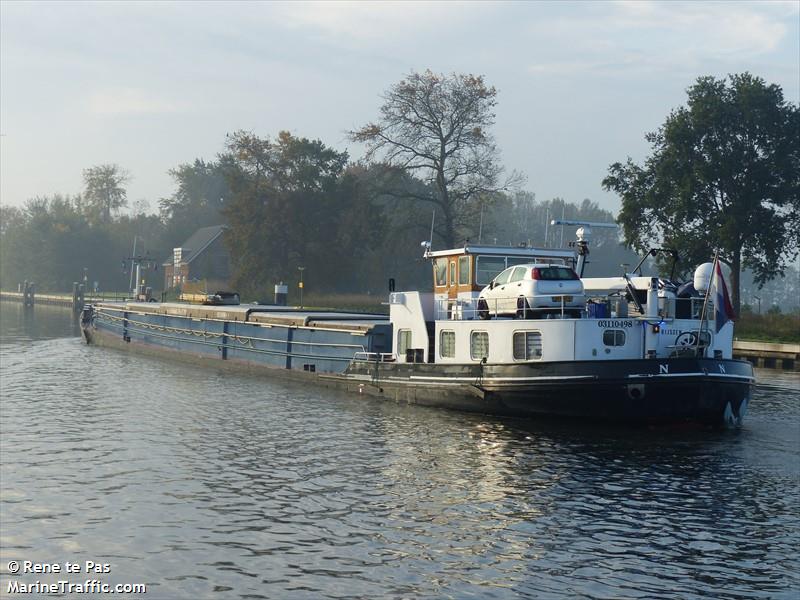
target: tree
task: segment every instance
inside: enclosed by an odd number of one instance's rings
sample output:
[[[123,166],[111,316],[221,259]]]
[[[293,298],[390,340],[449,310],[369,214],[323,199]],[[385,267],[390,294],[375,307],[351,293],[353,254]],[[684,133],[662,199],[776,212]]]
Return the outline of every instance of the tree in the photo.
[[[515,175],[505,182],[498,182],[503,170],[498,161],[498,151],[489,130],[494,123],[497,90],[486,85],[482,76],[459,74],[446,75],[436,74],[428,70],[424,73],[412,73],[389,89],[382,97],[384,102],[380,109],[381,119],[350,132],[351,140],[367,144],[367,161],[381,154],[387,164],[408,170],[427,183],[429,188],[420,193],[405,193],[403,197],[430,202],[440,209],[443,222],[439,232],[445,244],[455,246],[463,212],[470,203],[481,196],[486,196],[517,181],[519,177]]]
[[[115,164],[103,164],[83,170],[83,177],[85,188],[83,196],[84,207],[92,221],[96,223],[110,223],[113,215],[116,211],[125,206],[127,202],[127,192],[124,186],[130,179],[129,173]]]
[[[222,213],[226,199],[231,194],[224,170],[219,162],[207,162],[197,158],[193,163],[180,165],[169,172],[178,187],[170,197],[159,200],[160,214],[166,226],[166,237],[175,246],[181,243],[195,231],[202,227],[224,224],[225,219]]]
[[[783,273],[786,264],[796,256],[800,229],[800,147],[800,109],[784,100],[782,89],[748,73],[723,78],[701,77],[688,90],[687,106],[673,110],[659,130],[646,136],[652,147],[652,153],[640,167],[631,160],[611,165],[602,186],[622,196],[622,208],[618,220],[623,226],[626,243],[643,251],[656,240],[675,248],[695,263],[707,260],[715,248],[722,259],[731,264],[734,309],[738,312],[740,304],[740,274],[743,266],[750,267],[761,284]]]
[[[237,284],[245,291],[256,291],[266,284],[280,280],[288,281],[295,274],[294,267],[301,265],[309,269],[309,276],[314,268],[322,271],[330,268],[336,232],[336,182],[347,161],[347,154],[330,149],[320,141],[294,137],[288,132],[280,132],[276,141],[240,131],[228,136],[227,151],[220,159],[231,189],[231,198],[223,210],[230,226],[226,239],[231,251]]]

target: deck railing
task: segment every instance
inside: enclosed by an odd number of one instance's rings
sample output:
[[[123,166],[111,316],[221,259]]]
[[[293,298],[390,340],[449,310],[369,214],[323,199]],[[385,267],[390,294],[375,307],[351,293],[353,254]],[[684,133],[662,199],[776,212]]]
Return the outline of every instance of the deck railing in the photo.
[[[522,297],[498,297],[486,299],[481,299],[481,303],[486,303],[484,307],[479,305],[478,298],[465,299],[461,298],[440,298],[435,300],[435,320],[470,320],[495,317],[500,313],[521,318],[579,318],[585,316],[586,310],[581,306],[569,306],[572,295],[557,295],[547,294],[524,297],[525,304]],[[558,306],[535,307],[531,309],[530,304],[537,304],[536,298],[545,298],[549,302],[558,302]]]

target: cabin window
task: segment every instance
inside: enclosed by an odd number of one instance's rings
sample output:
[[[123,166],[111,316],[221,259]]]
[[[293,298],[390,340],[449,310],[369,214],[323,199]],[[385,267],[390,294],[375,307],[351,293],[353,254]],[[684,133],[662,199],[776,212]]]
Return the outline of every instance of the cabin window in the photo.
[[[622,330],[615,330],[605,330],[603,334],[603,343],[607,346],[623,346],[625,343],[625,332]]]
[[[535,261],[530,257],[507,257],[506,262],[507,266],[512,266],[522,264],[530,263]]]
[[[505,257],[499,256],[476,256],[476,283],[479,285],[486,285],[499,273],[504,270],[506,266],[505,261]]]
[[[473,331],[471,334],[471,340],[470,351],[472,360],[480,360],[488,357],[489,349],[489,337],[487,332],[477,331]]]
[[[443,358],[455,358],[455,331],[441,331],[440,336],[440,356]]]
[[[406,352],[411,346],[412,333],[410,329],[398,329],[397,352],[398,356],[403,357],[406,355]]]
[[[434,266],[434,270],[435,286],[446,286],[447,268],[447,258],[436,258],[433,264]]]
[[[450,262],[450,272],[449,283],[451,286],[456,285],[456,265],[455,261],[451,261],[453,262]]]
[[[515,332],[513,336],[513,356],[515,360],[537,360],[542,358],[542,339],[541,332],[535,331],[526,331],[522,332]]]
[[[458,281],[459,285],[470,285],[470,260],[468,256],[463,256],[459,258],[458,272],[459,270]]]

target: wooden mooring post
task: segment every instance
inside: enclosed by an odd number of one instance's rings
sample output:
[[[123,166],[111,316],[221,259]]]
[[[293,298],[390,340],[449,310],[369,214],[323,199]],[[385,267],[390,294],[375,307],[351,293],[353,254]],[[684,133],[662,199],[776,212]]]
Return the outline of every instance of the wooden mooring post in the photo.
[[[74,313],[78,313],[82,311],[85,303],[85,296],[84,285],[77,282],[73,282],[72,301],[72,309]]]
[[[35,302],[35,284],[26,280],[21,286],[21,290],[23,294],[23,305],[26,307],[33,307]]]

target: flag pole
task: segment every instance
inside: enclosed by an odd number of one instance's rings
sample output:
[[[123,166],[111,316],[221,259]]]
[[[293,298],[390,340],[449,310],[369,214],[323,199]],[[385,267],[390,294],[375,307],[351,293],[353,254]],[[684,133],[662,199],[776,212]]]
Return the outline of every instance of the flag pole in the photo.
[[[718,261],[718,256],[719,252],[717,248],[715,252],[714,259],[712,263],[712,271],[709,280],[704,300],[700,325],[698,331],[696,345],[696,356],[699,356],[700,343],[704,322],[708,320],[706,319],[708,300],[713,282],[714,278],[716,275],[716,268]]]

